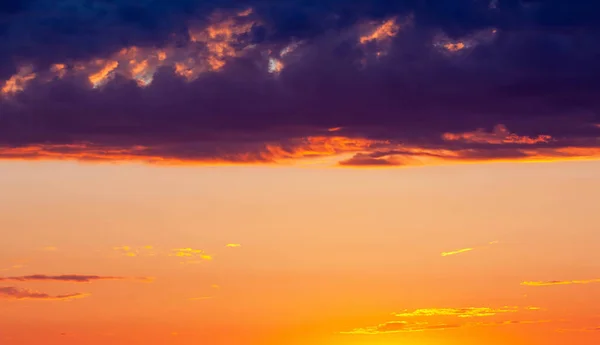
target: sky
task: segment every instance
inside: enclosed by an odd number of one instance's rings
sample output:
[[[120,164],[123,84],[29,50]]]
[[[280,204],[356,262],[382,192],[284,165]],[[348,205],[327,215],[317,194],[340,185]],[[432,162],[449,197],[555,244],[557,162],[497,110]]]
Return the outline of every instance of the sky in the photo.
[[[600,293],[600,219],[595,204],[600,191],[600,122],[599,5],[590,1],[440,0],[423,1],[193,0],[31,0],[0,3],[0,252],[0,343],[4,345],[61,344],[369,345],[594,344],[600,341]]]

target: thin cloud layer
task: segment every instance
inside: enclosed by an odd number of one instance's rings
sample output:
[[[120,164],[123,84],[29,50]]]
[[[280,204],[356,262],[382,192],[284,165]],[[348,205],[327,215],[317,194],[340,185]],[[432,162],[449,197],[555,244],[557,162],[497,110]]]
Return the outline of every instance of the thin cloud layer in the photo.
[[[383,323],[376,326],[361,328],[357,328],[349,331],[341,332],[341,334],[364,335],[390,334],[394,333],[415,332],[420,332],[436,330],[437,331],[462,327],[462,324],[430,324],[427,322],[417,322],[413,323],[404,321],[392,321]]]
[[[499,243],[499,241],[494,241],[490,242],[486,245],[482,246],[465,248],[455,250],[441,253],[441,256],[446,257],[444,256],[449,256],[461,254],[469,252],[474,250],[479,249],[485,248]]]
[[[19,281],[23,282],[32,281],[46,281],[65,282],[84,283],[88,283],[93,281],[108,280],[130,280],[151,281],[153,278],[143,277],[139,277],[133,278],[127,277],[109,276],[87,275],[79,275],[75,274],[71,275],[47,275],[37,274],[35,275],[20,276],[4,277],[0,277],[0,281]]]
[[[131,0],[96,3],[92,6],[73,0],[35,0],[0,13],[0,159],[151,162],[157,164],[287,164],[319,157],[332,157],[332,163],[344,166],[403,166],[488,161],[531,161],[595,159],[600,155],[600,77],[597,15],[600,5],[577,1],[565,8],[554,2],[538,2],[534,6],[507,0],[500,0],[492,7],[486,1],[434,0],[424,6],[414,1],[351,1],[324,0],[309,6],[303,1],[153,1],[150,5]]]
[[[500,308],[480,307],[454,308],[433,308],[417,309],[412,311],[406,310],[402,312],[393,314],[396,316],[401,317],[441,316],[455,316],[461,318],[467,318],[491,316],[507,313],[516,313],[525,310],[533,311],[541,309],[536,307],[530,307],[522,308],[515,306],[505,306]]]
[[[580,285],[585,284],[600,283],[600,279],[589,279],[587,280],[579,280],[563,281],[559,280],[549,281],[530,281],[522,282],[521,285],[526,286],[537,286],[535,287],[544,286],[567,285]]]
[[[33,290],[21,288],[13,287],[0,287],[0,299],[28,300],[52,301],[77,299],[87,297],[91,294],[79,293],[75,293],[60,295],[51,295]]]
[[[486,322],[452,323],[440,323],[418,322],[396,321],[392,321],[373,326],[362,328],[358,328],[348,331],[340,332],[341,334],[362,335],[371,335],[388,334],[410,332],[438,331],[469,327],[498,326],[519,325],[527,325],[554,322],[551,320],[504,320],[506,321]]]

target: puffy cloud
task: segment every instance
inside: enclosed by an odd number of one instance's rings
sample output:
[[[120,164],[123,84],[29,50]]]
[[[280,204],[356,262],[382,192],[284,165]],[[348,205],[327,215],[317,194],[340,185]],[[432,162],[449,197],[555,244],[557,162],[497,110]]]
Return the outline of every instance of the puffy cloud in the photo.
[[[210,1],[124,0],[114,1],[34,0],[0,10],[0,135],[0,159],[62,159],[96,161],[136,161],[160,164],[245,164],[294,162],[316,157],[336,157],[331,161],[344,166],[403,166],[481,161],[595,159],[600,155],[600,102],[597,96],[600,77],[597,16],[600,6],[577,0],[565,8],[556,2],[521,3],[507,0],[494,2],[462,0],[434,0],[426,6],[414,1],[350,1],[326,0],[309,4],[300,0],[286,0],[278,2],[221,0]]]

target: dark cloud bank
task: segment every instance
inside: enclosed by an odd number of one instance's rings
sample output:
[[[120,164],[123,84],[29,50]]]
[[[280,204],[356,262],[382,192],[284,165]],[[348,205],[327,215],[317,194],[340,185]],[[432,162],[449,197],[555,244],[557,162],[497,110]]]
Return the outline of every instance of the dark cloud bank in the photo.
[[[318,155],[348,154],[341,165],[412,165],[435,161],[592,157],[600,156],[600,26],[596,19],[600,12],[600,4],[590,1],[517,1],[513,0],[351,1],[333,0],[311,1],[195,1],[153,0],[73,1],[32,0],[0,4],[0,80],[12,80],[12,86],[5,84],[0,101],[0,157],[26,159],[135,160],[171,163],[200,162],[275,162]],[[130,68],[119,74],[116,67],[94,88],[90,77],[110,64],[120,50],[136,46],[139,52],[122,52],[118,68]],[[151,81],[132,78],[134,67],[146,60],[139,51],[156,55]],[[166,51],[166,61],[161,57],[158,51]],[[392,19],[393,29],[384,25]]]

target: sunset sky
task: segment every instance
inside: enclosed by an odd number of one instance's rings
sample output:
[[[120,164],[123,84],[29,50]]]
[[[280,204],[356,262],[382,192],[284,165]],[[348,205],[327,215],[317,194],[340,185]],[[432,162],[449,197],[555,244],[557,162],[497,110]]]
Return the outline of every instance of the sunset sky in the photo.
[[[592,345],[600,343],[600,85],[599,5],[589,1],[436,0],[432,1],[336,0],[207,0],[30,0],[0,3],[0,297],[0,345],[393,345]]]

